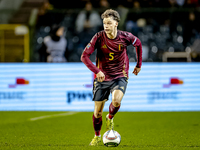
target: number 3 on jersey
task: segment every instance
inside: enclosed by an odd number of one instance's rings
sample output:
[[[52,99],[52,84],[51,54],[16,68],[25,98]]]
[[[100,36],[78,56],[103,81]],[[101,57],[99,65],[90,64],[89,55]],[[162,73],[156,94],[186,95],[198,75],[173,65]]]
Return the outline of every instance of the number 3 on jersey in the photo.
[[[114,53],[109,53],[109,60],[113,60],[114,58]]]

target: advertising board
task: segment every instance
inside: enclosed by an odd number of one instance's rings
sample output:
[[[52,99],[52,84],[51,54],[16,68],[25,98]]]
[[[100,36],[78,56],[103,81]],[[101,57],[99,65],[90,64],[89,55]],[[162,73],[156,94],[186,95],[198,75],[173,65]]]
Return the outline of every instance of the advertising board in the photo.
[[[93,111],[94,107],[92,89],[94,74],[82,63],[23,63],[0,63],[0,111]],[[142,69],[138,76],[132,74],[135,64],[136,63],[130,63],[129,76],[128,84],[125,96],[123,98],[120,111],[200,111],[200,63],[143,63]],[[108,107],[111,101],[111,95],[105,106],[104,111],[108,111]]]

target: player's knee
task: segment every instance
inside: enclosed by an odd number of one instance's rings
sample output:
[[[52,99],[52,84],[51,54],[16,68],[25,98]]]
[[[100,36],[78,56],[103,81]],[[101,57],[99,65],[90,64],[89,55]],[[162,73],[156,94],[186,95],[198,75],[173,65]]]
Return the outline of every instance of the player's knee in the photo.
[[[102,112],[95,112],[94,114],[95,118],[100,118],[102,116]]]
[[[114,107],[119,107],[121,103],[120,100],[116,99],[114,99],[113,98],[112,103]]]

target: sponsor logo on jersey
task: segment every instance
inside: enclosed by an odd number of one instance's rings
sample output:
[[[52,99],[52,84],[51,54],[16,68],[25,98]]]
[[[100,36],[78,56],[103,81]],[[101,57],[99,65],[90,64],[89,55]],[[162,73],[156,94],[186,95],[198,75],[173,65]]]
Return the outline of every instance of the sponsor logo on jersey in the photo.
[[[86,47],[88,50],[91,46],[91,45],[90,42]]]

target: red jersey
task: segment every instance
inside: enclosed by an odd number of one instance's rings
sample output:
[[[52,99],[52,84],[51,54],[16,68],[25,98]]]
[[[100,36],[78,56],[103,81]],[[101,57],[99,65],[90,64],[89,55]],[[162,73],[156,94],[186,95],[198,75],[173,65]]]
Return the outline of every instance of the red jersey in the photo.
[[[100,71],[102,71],[105,75],[105,81],[109,81],[120,77],[128,77],[129,63],[129,61],[127,53],[127,46],[132,44],[136,48],[137,62],[137,67],[140,68],[142,63],[142,46],[140,40],[135,36],[128,32],[117,30],[117,35],[115,39],[109,39],[104,31],[99,32],[94,35],[90,42],[85,48],[81,57],[81,61],[93,72],[96,74]],[[96,62],[96,66],[91,62],[89,58],[92,53],[93,53],[95,49],[97,49]]]

